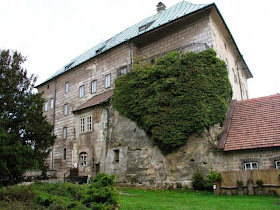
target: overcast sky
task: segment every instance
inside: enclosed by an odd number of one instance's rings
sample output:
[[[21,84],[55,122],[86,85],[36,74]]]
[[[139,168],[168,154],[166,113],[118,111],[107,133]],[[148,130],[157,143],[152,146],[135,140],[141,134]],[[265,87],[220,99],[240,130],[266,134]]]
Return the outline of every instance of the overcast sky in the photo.
[[[160,0],[38,0],[0,0],[0,49],[9,49],[16,50],[22,53],[27,59],[25,66],[30,74],[33,73],[39,77],[37,84],[45,80],[71,60],[97,44],[111,37],[147,17],[156,14],[156,5]],[[249,97],[252,98],[280,93],[280,66],[279,68],[280,55],[279,51],[280,47],[280,0],[253,0],[216,0],[215,2],[218,7],[250,69],[254,77],[248,81],[249,91]],[[169,8],[181,0],[163,0],[162,2]],[[190,2],[201,4],[214,2],[210,0],[190,0]]]

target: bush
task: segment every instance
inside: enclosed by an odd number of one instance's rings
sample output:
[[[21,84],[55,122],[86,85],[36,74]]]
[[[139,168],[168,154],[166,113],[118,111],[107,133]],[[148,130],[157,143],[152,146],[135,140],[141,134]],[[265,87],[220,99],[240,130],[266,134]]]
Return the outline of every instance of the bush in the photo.
[[[257,182],[256,183],[258,187],[263,187],[264,182],[262,181],[264,180],[259,179],[255,181]]]
[[[243,181],[239,180],[238,179],[236,183],[238,187],[243,187]]]
[[[7,188],[0,189],[0,209],[4,206],[10,207],[7,209],[48,209],[52,210],[67,209],[75,209],[79,210],[88,209],[112,209],[117,206],[118,198],[118,194],[114,185],[114,177],[106,174],[97,174],[93,179],[92,183],[89,185],[85,185],[83,186],[70,183],[54,183],[56,184],[42,183],[38,182],[34,184],[27,186],[15,186]],[[16,206],[19,208],[12,208]]]
[[[114,176],[111,176],[104,173],[99,173],[93,178],[92,182],[89,187],[87,187],[85,194],[85,198],[82,202],[88,207],[92,209],[112,209],[117,205],[118,201],[118,194],[114,185]]]
[[[198,170],[193,174],[192,179],[192,185],[194,190],[205,190],[212,191],[213,189],[213,185],[214,185],[216,181],[221,182],[222,178],[220,173],[211,170],[207,176],[205,177],[201,171],[199,170]]]
[[[177,52],[171,52],[162,58],[158,59],[154,65],[135,65],[130,73],[119,77],[116,79],[113,101],[114,108],[122,115],[137,123],[164,152],[168,153],[176,148],[185,144],[189,136],[194,133],[202,133],[205,128],[223,122],[227,111],[228,104],[232,97],[232,90],[225,62],[217,58],[214,50],[210,49],[197,53],[189,53],[181,54]]]
[[[200,170],[198,170],[193,174],[192,179],[192,186],[194,190],[205,190],[205,183],[204,176]]]

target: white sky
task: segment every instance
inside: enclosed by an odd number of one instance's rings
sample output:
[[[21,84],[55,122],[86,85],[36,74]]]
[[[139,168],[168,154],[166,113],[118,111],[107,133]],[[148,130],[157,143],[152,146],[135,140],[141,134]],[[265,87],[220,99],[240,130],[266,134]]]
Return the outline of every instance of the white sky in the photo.
[[[111,37],[147,17],[156,13],[156,4],[161,0],[47,0],[0,0],[0,49],[8,49],[17,50],[27,57],[25,65],[30,75],[32,73],[39,76],[37,84],[45,80],[71,60],[97,44]],[[280,47],[280,0],[216,0],[215,2],[218,7],[250,69],[254,76],[254,78],[248,80],[249,92],[249,97],[252,98],[280,93],[280,68],[278,62],[280,55],[279,51]],[[162,2],[169,8],[181,0],[163,0]],[[212,0],[189,0],[193,3],[212,3]]]

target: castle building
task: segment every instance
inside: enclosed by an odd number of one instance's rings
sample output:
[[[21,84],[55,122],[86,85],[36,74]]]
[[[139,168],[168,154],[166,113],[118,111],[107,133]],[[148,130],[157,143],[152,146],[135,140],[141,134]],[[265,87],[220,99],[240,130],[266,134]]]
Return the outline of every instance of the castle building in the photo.
[[[174,153],[163,155],[159,149],[135,123],[117,113],[112,107],[110,100],[114,92],[114,82],[119,75],[128,74],[136,57],[151,62],[171,51],[185,52],[189,51],[198,52],[212,47],[217,52],[217,56],[226,62],[229,76],[233,91],[233,99],[237,100],[236,104],[248,99],[247,79],[253,77],[237,46],[220,12],[215,4],[193,4],[185,0],[167,9],[161,1],[157,6],[155,14],[146,18],[109,39],[99,44],[72,60],[47,80],[37,86],[38,91],[43,93],[45,100],[44,113],[50,122],[54,123],[54,133],[57,137],[48,161],[50,169],[57,170],[57,176],[62,177],[72,167],[78,167],[79,174],[93,176],[99,172],[106,172],[110,174],[117,174],[117,182],[156,185],[161,185],[166,182],[189,180],[195,168],[200,167],[208,170],[212,168],[217,170],[243,168],[240,164],[233,164],[234,155],[224,153],[233,147],[227,139],[231,134],[225,136],[222,143],[218,140],[217,135],[223,132],[219,125],[213,127],[206,131],[199,138],[195,135],[191,136],[186,145]]]

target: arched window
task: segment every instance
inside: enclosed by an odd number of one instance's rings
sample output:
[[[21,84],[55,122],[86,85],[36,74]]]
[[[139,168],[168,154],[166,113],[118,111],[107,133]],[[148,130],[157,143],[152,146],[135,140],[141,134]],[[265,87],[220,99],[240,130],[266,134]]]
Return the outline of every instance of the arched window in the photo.
[[[87,166],[87,153],[83,152],[81,153],[80,154],[80,166]]]

